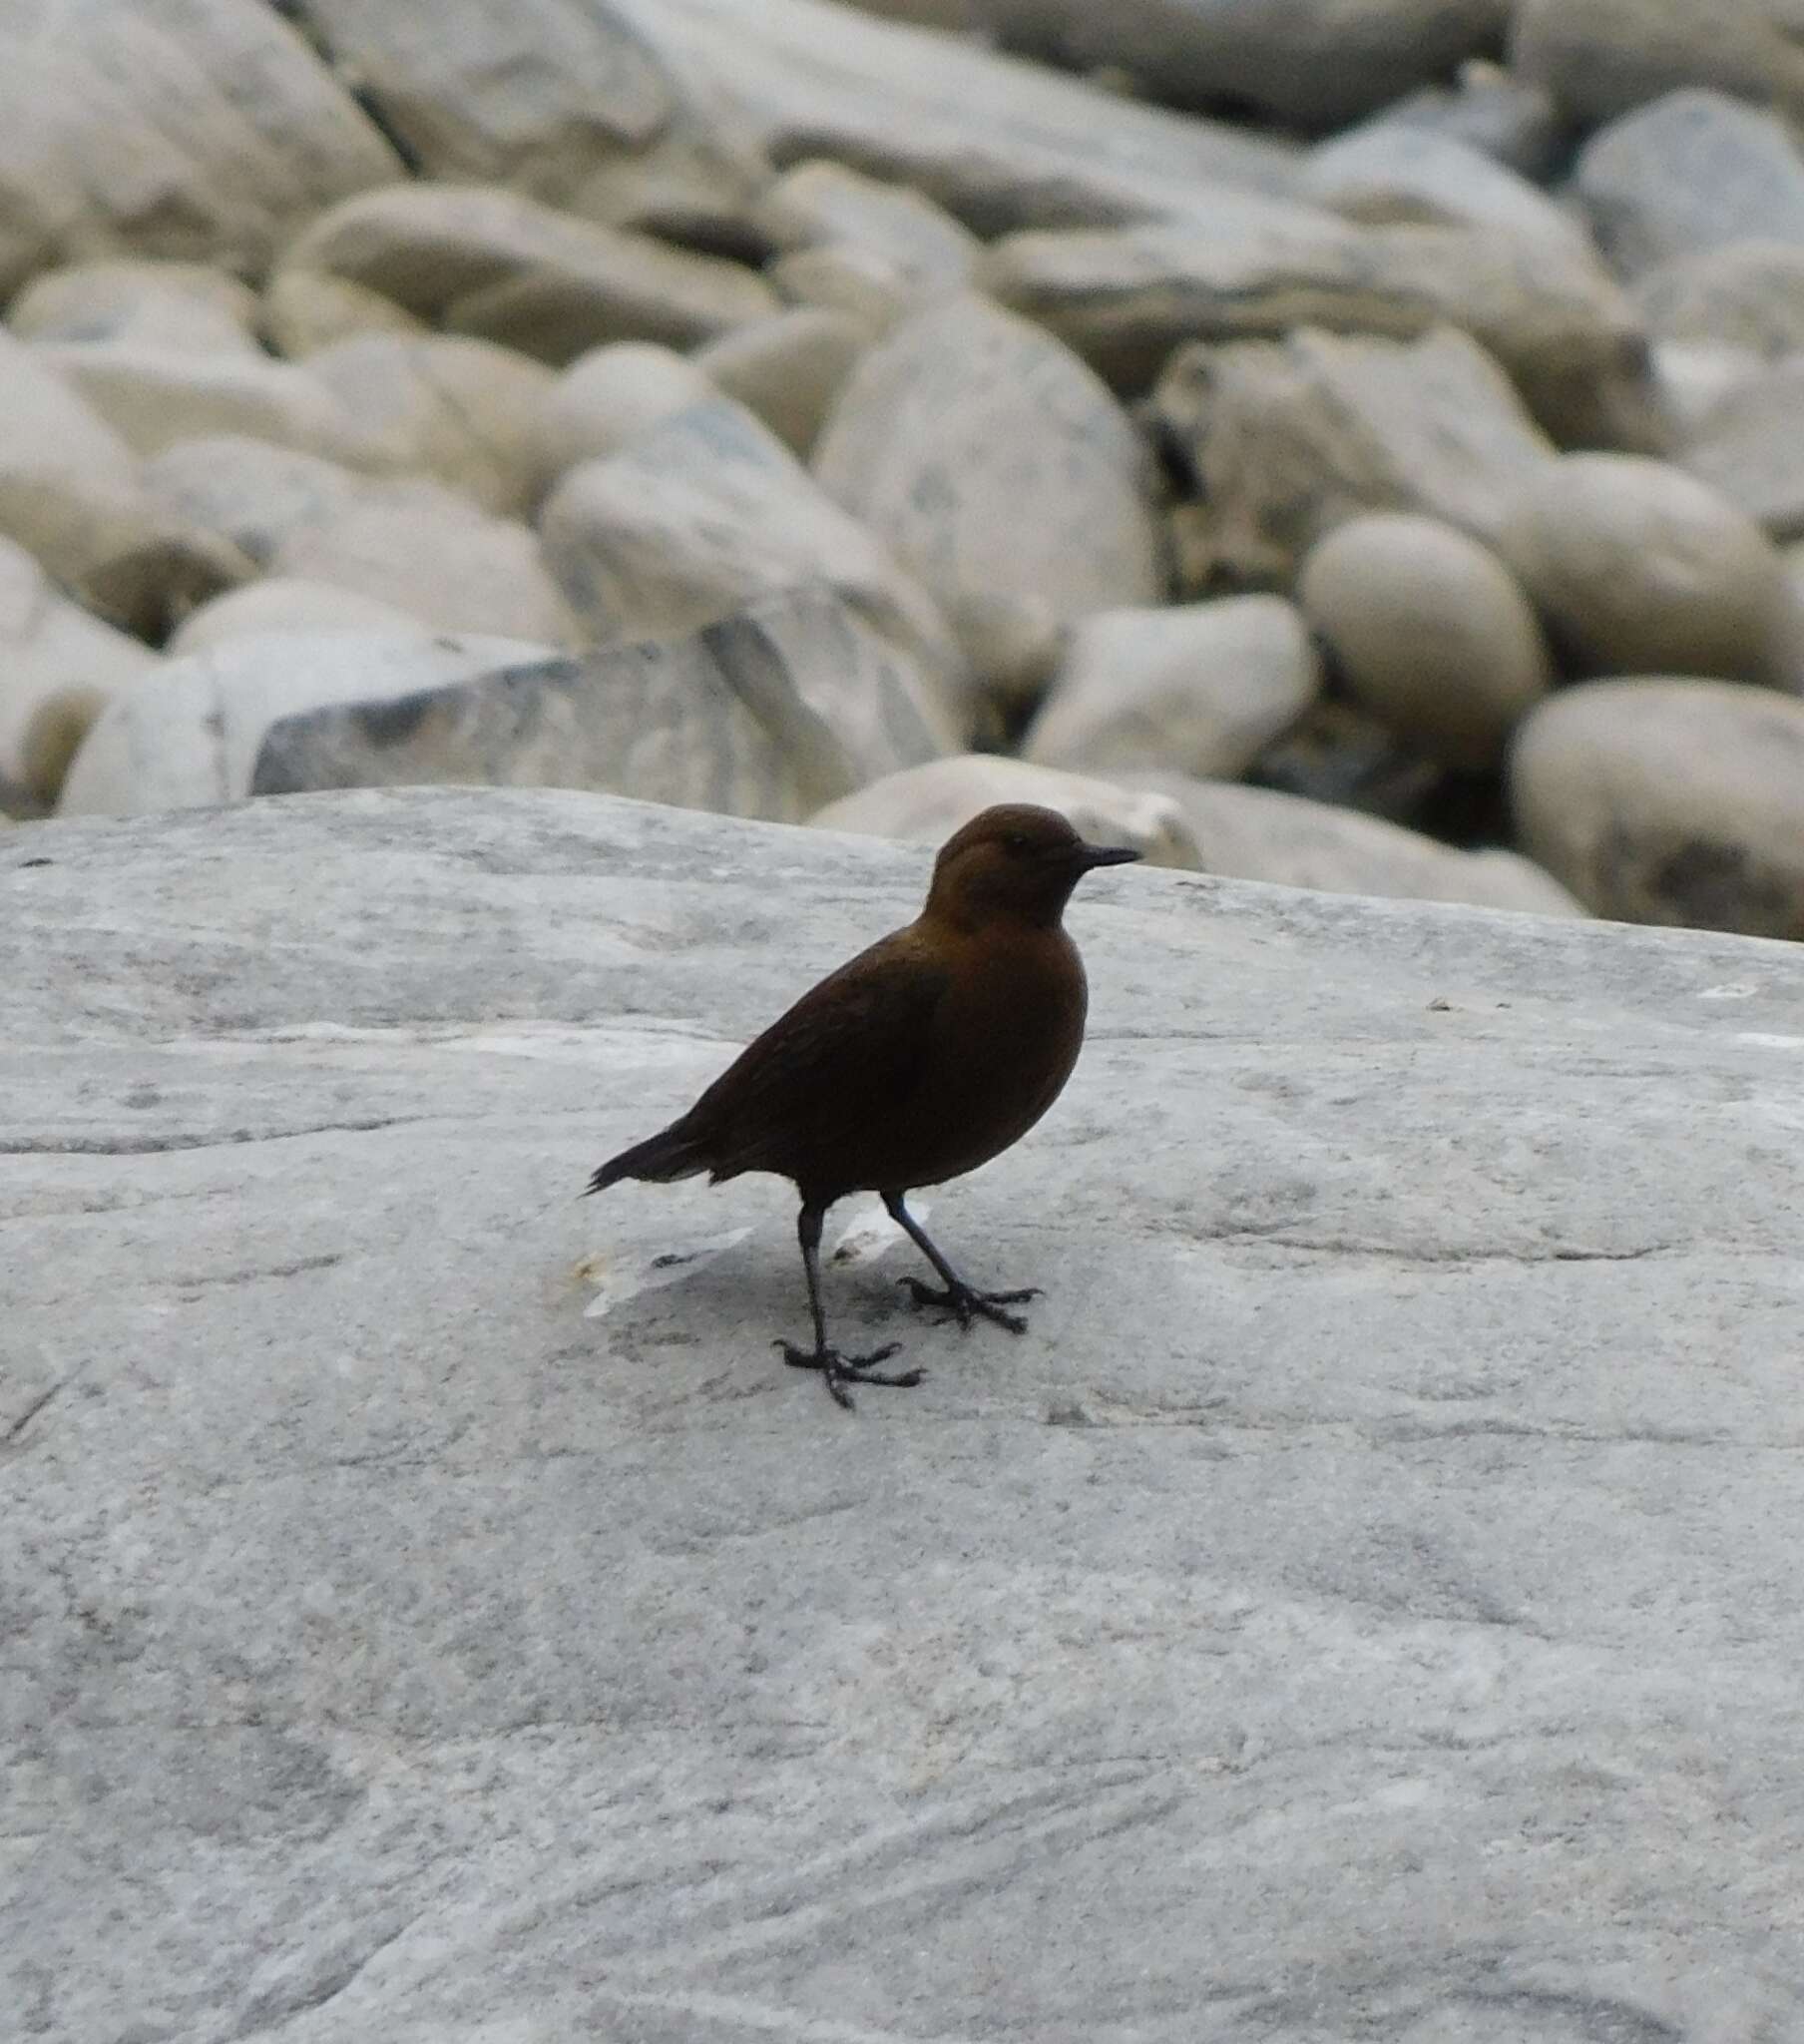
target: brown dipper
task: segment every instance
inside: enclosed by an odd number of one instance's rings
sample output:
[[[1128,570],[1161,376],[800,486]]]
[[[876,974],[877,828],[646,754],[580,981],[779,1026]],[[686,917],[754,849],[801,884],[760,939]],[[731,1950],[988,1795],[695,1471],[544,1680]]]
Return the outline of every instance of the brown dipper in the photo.
[[[826,1208],[853,1191],[874,1190],[943,1279],[943,1290],[906,1278],[915,1304],[943,1308],[966,1328],[979,1313],[1019,1334],[1027,1323],[1007,1308],[1036,1295],[1036,1289],[985,1292],[962,1278],[905,1208],[906,1193],[968,1173],[1003,1152],[1036,1123],[1061,1093],[1081,1049],[1087,1009],[1086,972],[1060,917],[1077,882],[1092,868],[1134,860],[1136,851],[1087,844],[1057,811],[1007,803],[985,809],[948,839],[937,858],[926,906],[915,922],[886,936],[818,983],[757,1038],[677,1121],[598,1168],[586,1190],[592,1194],[625,1179],[668,1183],[706,1172],[713,1184],[756,1170],[794,1180],[801,1202],[798,1227],[814,1332],[812,1351],[778,1341],[789,1365],[821,1371],[834,1398],[849,1409],[848,1383],[915,1386],[920,1369],[885,1374],[875,1367],[898,1350],[893,1342],[867,1355],[843,1355],[828,1345],[817,1257]]]

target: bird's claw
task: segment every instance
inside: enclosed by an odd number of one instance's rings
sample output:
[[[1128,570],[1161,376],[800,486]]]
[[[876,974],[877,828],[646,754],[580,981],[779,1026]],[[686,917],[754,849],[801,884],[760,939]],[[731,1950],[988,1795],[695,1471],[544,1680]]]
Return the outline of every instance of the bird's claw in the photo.
[[[1005,1310],[1008,1306],[1025,1302],[1041,1294],[1039,1286],[1006,1291],[986,1292],[959,1283],[938,1289],[911,1276],[898,1280],[909,1290],[913,1304],[918,1307],[937,1309],[956,1319],[963,1330],[969,1328],[975,1316],[981,1315],[1018,1334],[1026,1332],[1027,1322],[1022,1315]]]
[[[790,1367],[822,1371],[830,1395],[846,1410],[856,1409],[846,1385],[852,1383],[908,1388],[920,1385],[926,1373],[918,1367],[896,1372],[883,1372],[874,1367],[899,1351],[900,1343],[891,1342],[868,1354],[848,1356],[830,1348],[810,1350],[780,1339],[774,1343]]]

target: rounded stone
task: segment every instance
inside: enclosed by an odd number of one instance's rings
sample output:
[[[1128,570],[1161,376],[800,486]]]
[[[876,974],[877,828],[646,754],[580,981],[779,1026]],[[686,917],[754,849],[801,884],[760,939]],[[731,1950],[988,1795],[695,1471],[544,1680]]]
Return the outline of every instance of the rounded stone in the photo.
[[[1029,802],[1059,810],[1085,838],[1097,843],[1131,847],[1149,863],[1194,870],[1200,863],[1195,839],[1178,802],[1162,790],[1126,788],[1115,783],[999,756],[966,753],[895,771],[823,807],[807,819],[811,826],[937,844],[993,802]]]
[[[1552,663],[1535,614],[1518,581],[1488,548],[1451,525],[1422,515],[1378,514],[1349,520],[1320,542],[1305,560],[1296,595],[1305,617],[1329,647],[1354,698],[1387,728],[1431,758],[1457,768],[1480,771],[1496,765],[1515,725],[1552,686]]]
[[[1565,664],[1579,678],[1648,673],[1690,674],[1791,686],[1798,671],[1798,614],[1780,554],[1759,527],[1719,491],[1674,466],[1633,456],[1599,453],[1565,456],[1529,477],[1506,508],[1497,547],[1536,605]]]
[[[871,337],[867,328],[852,315],[825,307],[798,306],[763,320],[752,322],[698,349],[692,359],[722,391],[747,407],[801,457],[808,457],[823,423]]]
[[[1707,928],[1768,937],[1804,939],[1804,702],[1725,682],[1659,677],[1593,682],[1553,697],[1525,722],[1513,747],[1508,774],[1520,844],[1596,912],[1616,920]]]
[[[193,610],[166,645],[170,658],[202,652],[250,633],[344,630],[405,632],[425,629],[424,621],[395,604],[355,589],[296,577],[270,576],[227,592]]]
[[[1096,612],[1075,624],[1043,707],[1027,736],[1024,753],[1036,763],[1090,773],[1161,768],[1205,776],[1233,777],[1305,714],[1319,693],[1322,673],[1303,620],[1293,604],[1272,595],[1249,595],[1190,605]]]
[[[703,370],[673,349],[655,342],[621,341],[590,349],[562,371],[542,395],[533,434],[541,473],[548,483],[585,460],[611,455],[668,418],[719,396],[719,390]]]

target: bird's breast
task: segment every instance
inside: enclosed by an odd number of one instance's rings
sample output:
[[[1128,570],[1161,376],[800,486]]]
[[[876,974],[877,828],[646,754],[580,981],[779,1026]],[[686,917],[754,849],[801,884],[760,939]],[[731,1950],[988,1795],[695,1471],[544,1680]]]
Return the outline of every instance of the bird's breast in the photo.
[[[1087,1006],[1087,983],[1076,947],[1061,928],[973,940],[936,1012],[930,1061],[919,1099],[917,1184],[933,1183],[974,1169],[1014,1143],[1041,1118],[1063,1089],[1081,1050]]]

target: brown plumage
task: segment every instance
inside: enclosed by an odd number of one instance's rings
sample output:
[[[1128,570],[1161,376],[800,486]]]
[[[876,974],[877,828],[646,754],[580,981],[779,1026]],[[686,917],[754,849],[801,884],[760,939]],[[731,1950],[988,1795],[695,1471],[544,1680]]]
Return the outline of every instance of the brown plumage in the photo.
[[[759,1036],[677,1121],[600,1167],[586,1190],[595,1193],[623,1179],[668,1182],[703,1173],[716,1183],[754,1170],[792,1179],[801,1200],[798,1227],[814,1332],[812,1351],[778,1342],[791,1366],[819,1369],[835,1399],[849,1407],[848,1382],[916,1385],[920,1370],[884,1374],[874,1367],[897,1351],[894,1342],[863,1357],[842,1355],[827,1343],[817,1265],[825,1209],[854,1191],[875,1191],[935,1269],[944,1289],[904,1278],[916,1304],[943,1307],[967,1327],[978,1313],[1020,1333],[1026,1322],[1009,1309],[1035,1290],[984,1292],[962,1279],[907,1211],[904,1195],[972,1171],[1017,1141],[1056,1100],[1080,1054],[1087,1008],[1085,969],[1060,917],[1076,884],[1089,869],[1135,859],[1135,851],[1088,845],[1058,812],[1022,803],[987,808],[953,835],[939,852],[926,905],[917,920],[883,938],[823,979]]]
[[[939,1275],[944,1290],[905,1277],[916,1306],[939,1306],[967,1327],[978,1313],[1020,1334],[1028,1322],[1012,1311],[1035,1291],[981,1291],[961,1278],[907,1211],[906,1194],[974,1170],[1025,1135],[1060,1095],[1081,1050],[1087,995],[1082,960],[1060,922],[1072,890],[1090,870],[1141,855],[1086,843],[1058,811],[1005,802],[974,817],[942,846],[922,913],[822,979],[736,1058],[685,1115],[602,1166],[586,1189],[596,1193],[628,1177],[663,1183],[707,1173],[712,1185],[745,1172],[777,1172],[802,1194],[798,1228],[815,1339],[813,1350],[776,1342],[791,1367],[819,1370],[842,1407],[852,1404],[847,1383],[920,1383],[921,1370],[880,1371],[898,1343],[865,1355],[844,1355],[828,1344],[818,1258],[825,1211],[849,1192],[875,1192]]]

